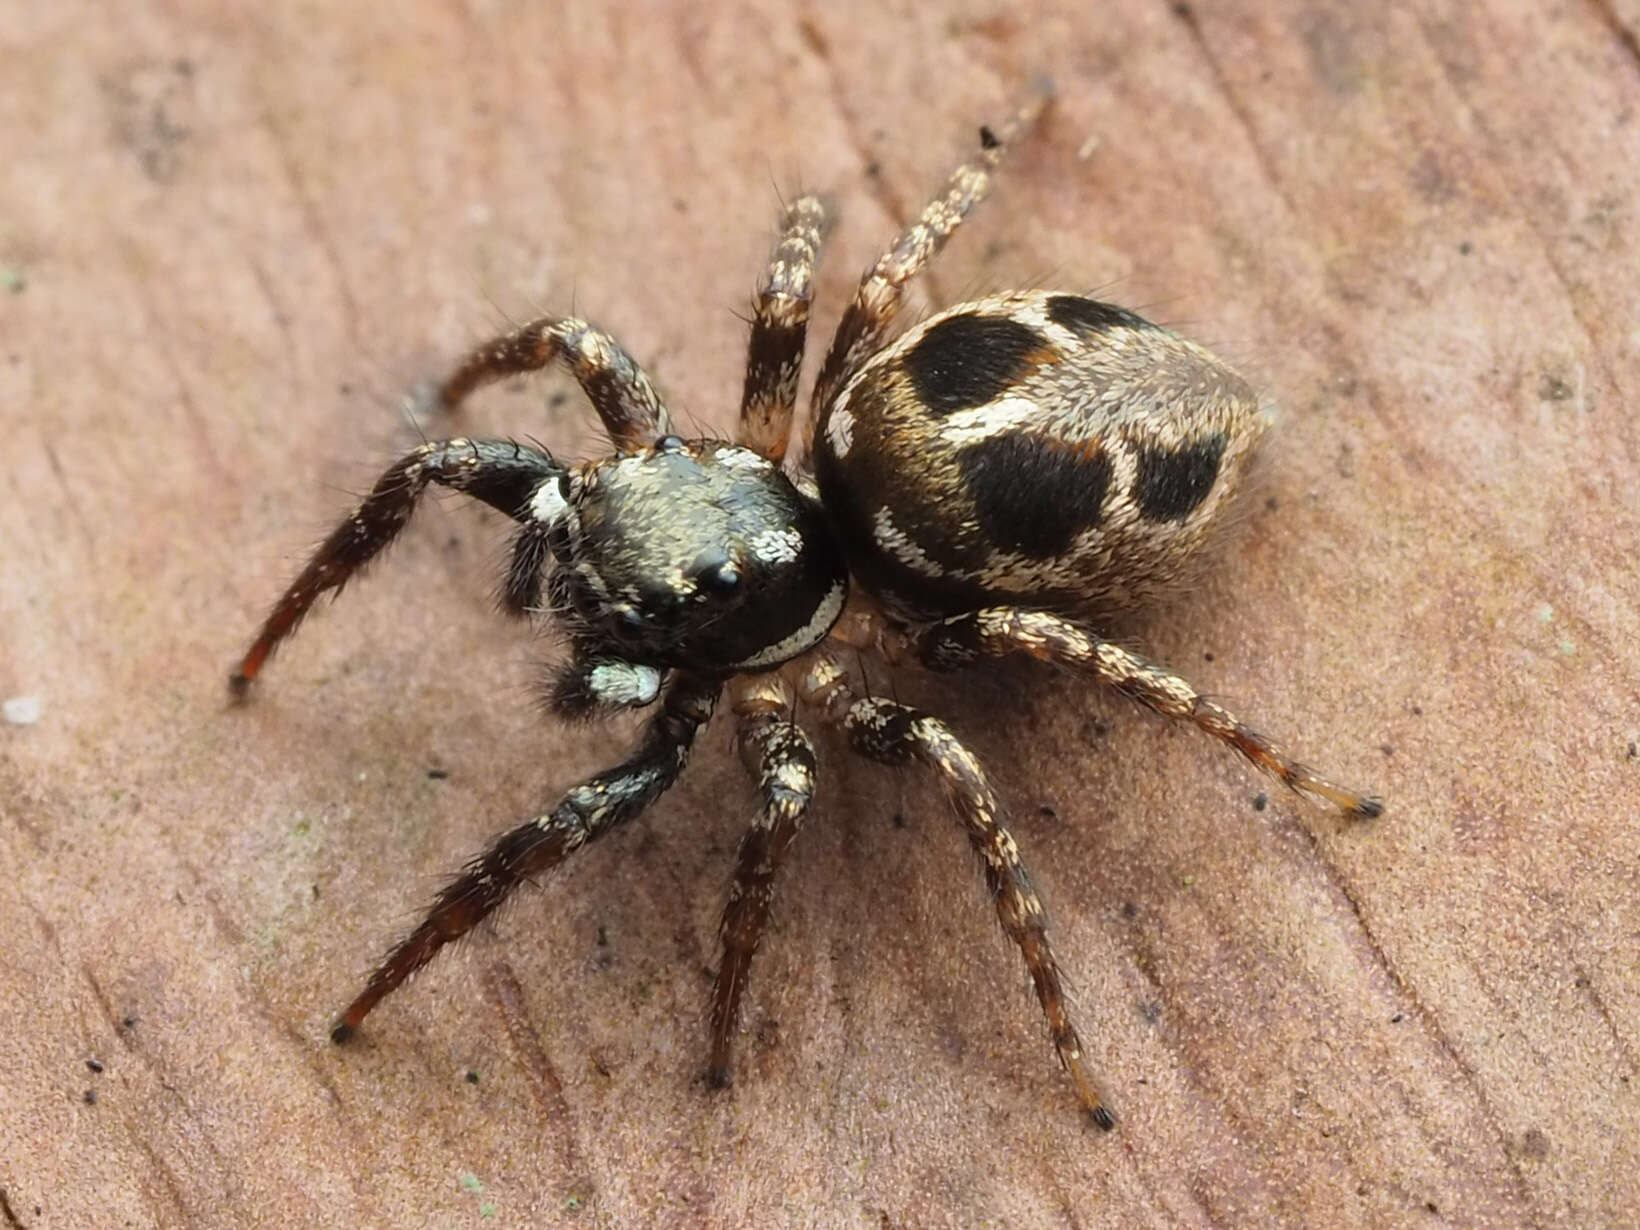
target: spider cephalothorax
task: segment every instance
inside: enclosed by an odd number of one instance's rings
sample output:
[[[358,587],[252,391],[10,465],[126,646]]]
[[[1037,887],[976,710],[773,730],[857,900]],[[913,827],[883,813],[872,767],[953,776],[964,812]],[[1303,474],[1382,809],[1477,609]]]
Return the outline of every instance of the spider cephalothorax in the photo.
[[[1125,310],[1077,295],[1043,291],[1009,293],[958,306],[889,341],[905,287],[985,194],[1004,150],[1042,111],[1042,90],[1001,130],[981,129],[980,149],[868,273],[840,322],[816,382],[810,431],[799,443],[795,482],[784,471],[825,206],[808,196],[790,206],[757,300],[736,442],[679,439],[643,370],[608,336],[581,320],[543,317],[473,353],[439,388],[451,410],[478,385],[562,360],[580,381],[617,450],[614,456],[566,466],[544,450],[510,441],[455,439],[425,443],[388,469],[287,590],[230,680],[240,695],[322,592],[337,590],[397,535],[429,482],[466,492],[519,522],[502,605],[516,615],[547,608],[568,628],[572,658],[553,684],[553,705],[567,717],[656,705],[633,754],[498,839],[438,896],[422,923],[389,954],[331,1031],[344,1041],[382,998],[499,906],[515,888],[642,810],[675,782],[695,736],[727,689],[744,759],[760,785],[762,808],[743,839],[720,931],[722,954],[712,995],[710,1079],[725,1085],[746,974],[769,917],[774,877],[802,822],[815,786],[815,749],[794,716],[798,703],[843,730],[857,753],[892,765],[916,761],[934,771],[977,853],[1002,927],[1023,954],[1058,1054],[1094,1122],[1108,1129],[1115,1121],[1085,1069],[1040,904],[982,767],[937,717],[852,690],[842,651],[875,650],[941,670],[1019,652],[1081,670],[1165,716],[1194,724],[1295,789],[1361,818],[1380,814],[1377,800],[1342,788],[1298,764],[1182,678],[1098,636],[1099,621],[1151,601],[1180,578],[1233,500],[1266,420],[1248,384],[1207,351]],[[850,569],[857,589],[845,612]]]
[[[747,448],[720,441],[687,441],[668,435],[641,452],[571,467],[561,478],[543,483],[530,500],[531,522],[521,531],[520,546],[532,544],[514,572],[520,590],[508,602],[527,608],[538,571],[532,541],[542,535],[557,563],[548,583],[554,609],[577,620],[582,638],[640,664],[729,674],[777,665],[820,643],[842,610],[848,580],[840,552],[818,503],[800,493],[776,465]]]

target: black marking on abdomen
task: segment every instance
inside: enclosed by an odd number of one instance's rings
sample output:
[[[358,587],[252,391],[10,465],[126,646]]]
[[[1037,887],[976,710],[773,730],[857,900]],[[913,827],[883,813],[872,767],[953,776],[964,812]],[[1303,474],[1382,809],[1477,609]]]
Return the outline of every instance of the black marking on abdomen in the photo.
[[[970,445],[959,452],[958,461],[982,531],[1002,550],[1042,558],[1063,553],[1076,535],[1099,524],[1111,475],[1110,458],[1094,444],[1070,444],[1023,432],[998,434]]]
[[[1048,341],[1035,330],[1010,318],[965,313],[948,318],[929,328],[904,357],[903,364],[920,401],[937,414],[946,415],[988,404],[1007,390],[1037,363],[1051,355]]]
[[[1135,499],[1143,516],[1154,521],[1182,520],[1203,502],[1215,482],[1226,441],[1221,433],[1171,449],[1148,446],[1139,448]]]
[[[1057,294],[1046,301],[1046,308],[1049,319],[1055,323],[1085,336],[1102,333],[1119,328],[1138,329],[1155,328],[1150,322],[1117,306],[1084,297]]]

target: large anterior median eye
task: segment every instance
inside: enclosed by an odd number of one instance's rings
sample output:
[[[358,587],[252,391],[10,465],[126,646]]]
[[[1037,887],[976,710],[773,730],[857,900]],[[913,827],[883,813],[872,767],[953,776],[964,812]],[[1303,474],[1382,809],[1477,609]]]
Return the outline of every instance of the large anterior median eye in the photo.
[[[726,554],[712,553],[697,561],[694,574],[696,585],[700,592],[717,597],[730,595],[739,589],[743,577],[739,568]]]

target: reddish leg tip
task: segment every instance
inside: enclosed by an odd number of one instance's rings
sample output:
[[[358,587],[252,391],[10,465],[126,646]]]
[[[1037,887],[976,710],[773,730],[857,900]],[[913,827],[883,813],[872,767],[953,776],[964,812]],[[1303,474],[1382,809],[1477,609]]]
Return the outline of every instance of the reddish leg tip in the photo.
[[[237,701],[242,701],[247,697],[253,678],[242,670],[235,669],[228,677],[229,690],[233,699]]]

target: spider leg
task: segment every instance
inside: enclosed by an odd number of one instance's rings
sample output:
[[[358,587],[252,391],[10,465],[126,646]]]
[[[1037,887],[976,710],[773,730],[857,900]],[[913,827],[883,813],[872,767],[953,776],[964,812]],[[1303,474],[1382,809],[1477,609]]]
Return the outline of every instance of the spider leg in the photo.
[[[819,652],[807,661],[801,686],[804,696],[847,732],[855,752],[896,767],[915,760],[933,769],[984,865],[984,873],[1002,928],[1020,949],[1049,1026],[1051,1039],[1092,1121],[1103,1130],[1114,1128],[1115,1118],[1082,1065],[1082,1047],[1071,1017],[1059,971],[1047,937],[1045,911],[1034,889],[1013,837],[999,820],[999,804],[980,764],[942,722],[908,706],[882,698],[857,698],[851,692],[841,666],[828,652]]]
[[[735,710],[741,719],[737,737],[746,767],[758,780],[762,801],[761,813],[740,843],[734,878],[720,924],[721,959],[714,983],[711,1013],[711,1050],[707,1082],[720,1089],[730,1083],[732,1041],[751,961],[761,940],[771,912],[774,876],[798,833],[813,792],[816,765],[812,743],[799,726],[783,717],[792,707],[790,687],[773,675],[731,684]]]
[[[780,238],[767,267],[758,295],[750,339],[737,440],[778,463],[787,451],[792,417],[796,403],[812,294],[813,273],[827,222],[825,203],[810,194],[794,201],[783,216]]]
[[[710,718],[721,684],[716,680],[683,675],[667,689],[661,710],[648,722],[636,752],[623,763],[571,789],[551,811],[530,820],[500,837],[438,895],[422,923],[387,956],[332,1028],[331,1037],[336,1043],[346,1042],[367,1015],[384,998],[426,964],[445,945],[462,937],[506,900],[519,884],[552,870],[582,846],[634,817],[673,785],[683,767],[696,732]]]
[[[981,150],[952,174],[944,190],[924,210],[919,220],[907,228],[865,277],[841,319],[817,379],[811,404],[815,419],[882,343],[900,308],[905,284],[934,258],[971,209],[989,193],[995,169],[1012,142],[1033,124],[1051,96],[1051,86],[1044,80],[1000,130],[981,128]]]
[[[924,664],[935,670],[948,670],[982,657],[997,657],[1018,652],[1092,673],[1099,681],[1113,687],[1165,717],[1189,722],[1233,748],[1252,763],[1300,793],[1331,803],[1349,817],[1372,818],[1382,814],[1381,800],[1337,785],[1289,757],[1217,703],[1201,695],[1187,680],[1114,644],[1102,640],[1072,622],[1045,612],[999,606],[963,615],[932,626],[920,634],[920,652]]]
[[[426,443],[411,451],[383,473],[364,500],[330,534],[275,606],[229,681],[234,693],[242,696],[277,645],[294,631],[319,595],[328,590],[340,590],[351,576],[389,545],[404,526],[429,482],[464,492],[521,521],[528,521],[530,498],[544,482],[555,481],[564,469],[554,458],[540,450],[510,441],[456,439]]]
[[[474,350],[437,389],[437,401],[444,410],[452,410],[475,389],[514,374],[539,370],[561,356],[587,395],[618,450],[625,452],[637,451],[672,431],[669,415],[643,370],[613,337],[581,319],[543,316]]]

